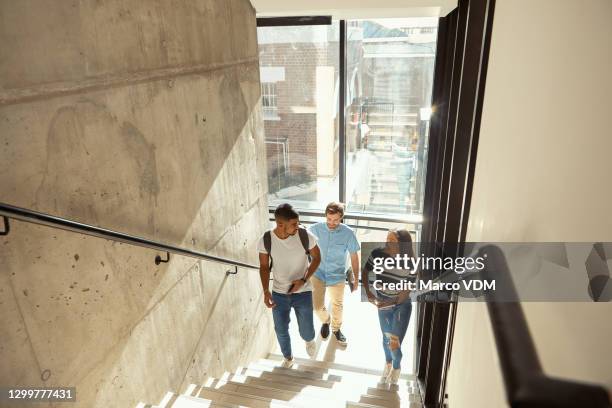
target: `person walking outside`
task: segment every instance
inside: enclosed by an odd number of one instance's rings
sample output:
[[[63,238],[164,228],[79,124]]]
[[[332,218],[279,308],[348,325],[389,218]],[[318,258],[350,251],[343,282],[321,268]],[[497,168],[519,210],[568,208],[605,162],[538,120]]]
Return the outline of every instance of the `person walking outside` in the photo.
[[[258,243],[258,247],[260,266],[260,275],[265,305],[272,310],[275,331],[280,348],[284,358],[282,366],[287,368],[293,366],[293,356],[289,332],[290,314],[292,307],[296,315],[300,335],[306,343],[306,351],[311,358],[315,356],[316,350],[313,311],[312,290],[309,280],[319,265],[321,259],[316,237],[305,229],[299,226],[299,215],[290,204],[281,204],[276,209],[274,215],[276,224],[275,228],[264,233]],[[271,270],[273,274],[272,293],[269,289]]]
[[[377,307],[380,326],[382,334],[382,344],[386,361],[383,372],[383,381],[390,384],[397,384],[400,376],[402,355],[401,346],[407,330],[412,309],[412,305],[408,290],[392,290],[386,289],[376,290],[371,286],[376,279],[389,283],[397,283],[415,278],[414,272],[407,269],[390,269],[378,275],[374,274],[374,258],[393,258],[399,254],[414,258],[414,253],[411,235],[407,230],[392,230],[388,232],[386,245],[382,248],[374,249],[367,261],[362,273],[362,285],[369,301]]]
[[[330,333],[330,327],[337,342],[341,345],[347,345],[347,339],[341,331],[343,312],[343,303],[346,274],[346,263],[347,253],[350,254],[351,270],[348,277],[352,281],[351,292],[355,291],[358,287],[359,269],[359,260],[358,253],[361,248],[353,230],[341,222],[344,215],[344,204],[336,202],[332,202],[327,205],[325,212],[326,221],[314,224],[309,229],[317,238],[321,253],[321,262],[312,279],[313,291],[313,307],[322,324],[320,332],[323,340],[327,340]],[[325,306],[325,296],[328,289],[331,301],[331,314]]]

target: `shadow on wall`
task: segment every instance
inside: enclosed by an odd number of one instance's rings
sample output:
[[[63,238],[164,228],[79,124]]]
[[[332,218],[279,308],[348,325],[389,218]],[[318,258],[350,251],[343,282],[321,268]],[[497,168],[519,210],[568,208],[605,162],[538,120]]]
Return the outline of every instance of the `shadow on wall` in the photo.
[[[2,159],[0,163],[1,201],[116,230],[252,262],[256,252],[250,247],[268,224],[263,144],[257,63],[248,63],[208,73],[26,103],[0,106]],[[259,278],[255,271],[242,271],[236,276],[226,277],[224,266],[174,256],[167,265],[154,266],[154,251],[14,221],[11,234],[0,241],[0,384],[26,386],[77,386],[77,407],[134,406],[139,400],[158,401],[167,390],[177,391],[190,381],[199,381],[262,355],[269,350],[272,322],[260,299]]]
[[[209,80],[178,80],[169,88],[165,81],[138,86],[123,95],[118,91],[105,102],[95,96],[58,101],[54,113],[44,109],[46,114],[52,114],[42,147],[44,154],[39,174],[42,178],[32,202],[24,202],[31,183],[20,184],[17,197],[4,197],[5,201],[32,207],[41,211],[152,238],[162,238],[176,244],[181,242],[243,130],[248,124],[250,108],[256,105],[256,100],[247,101],[241,89],[241,82],[258,80],[250,72],[248,77],[240,77],[236,68],[226,72],[213,74]],[[121,111],[123,97],[134,98],[131,114]],[[169,103],[179,98],[189,98],[188,110]],[[12,183],[24,183],[17,176]]]

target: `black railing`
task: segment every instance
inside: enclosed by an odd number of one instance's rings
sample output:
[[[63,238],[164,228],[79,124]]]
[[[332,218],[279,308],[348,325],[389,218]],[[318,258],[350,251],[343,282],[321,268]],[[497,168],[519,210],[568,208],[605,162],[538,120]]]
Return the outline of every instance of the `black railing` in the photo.
[[[158,251],[166,252],[166,259],[162,259],[160,255],[155,256],[155,263],[160,264],[169,260],[169,254],[173,254],[230,265],[235,268],[227,272],[233,274],[237,273],[238,267],[249,269],[259,269],[259,267],[254,265],[239,261],[211,255],[193,250],[150,240],[140,237],[82,223],[63,218],[10,205],[4,203],[0,203],[0,216],[4,216],[5,230],[8,232],[10,226],[8,219],[12,219],[69,231],[81,234],[142,247]]]
[[[486,297],[488,309],[502,371],[508,403],[514,408],[570,408],[585,407],[594,408],[611,408],[611,402],[608,392],[603,386],[554,378],[548,376],[544,373],[521,306],[520,302],[504,302],[496,298],[496,291],[488,291]],[[504,297],[519,299],[505,258],[499,247],[491,245],[480,249],[478,256],[487,255],[487,267],[484,273],[486,279],[495,279],[497,287],[504,287]]]
[[[365,221],[405,224],[413,224],[418,225],[423,223],[421,214],[408,214],[403,218],[396,216],[377,214],[365,214],[346,212],[342,218],[346,220]],[[316,217],[325,217],[325,211],[321,210],[312,210],[295,208],[301,216]],[[273,214],[276,208],[272,206],[273,207],[269,207],[269,213]]]

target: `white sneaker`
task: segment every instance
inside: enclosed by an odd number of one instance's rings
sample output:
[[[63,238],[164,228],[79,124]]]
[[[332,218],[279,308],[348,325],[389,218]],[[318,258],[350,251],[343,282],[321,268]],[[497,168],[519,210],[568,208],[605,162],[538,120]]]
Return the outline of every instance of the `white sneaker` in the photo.
[[[402,369],[391,369],[391,370],[388,375],[387,380],[386,382],[389,384],[397,384],[400,376],[401,370]]]
[[[293,358],[289,359],[285,358],[283,358],[283,361],[281,365],[282,368],[290,368],[293,366],[294,362]]]
[[[386,382],[388,376],[392,368],[392,365],[390,364],[385,364],[381,378],[382,382]]]
[[[314,358],[316,355],[316,343],[314,340],[310,340],[312,341],[305,342],[306,346],[306,350],[308,355],[310,358]]]

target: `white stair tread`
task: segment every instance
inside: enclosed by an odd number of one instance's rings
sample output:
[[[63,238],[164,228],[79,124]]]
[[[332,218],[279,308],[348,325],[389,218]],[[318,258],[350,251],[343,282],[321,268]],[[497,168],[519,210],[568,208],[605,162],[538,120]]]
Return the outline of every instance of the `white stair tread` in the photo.
[[[305,369],[293,368],[282,368],[284,367],[255,363],[251,363],[248,368],[260,371],[267,371],[289,376],[293,377],[297,377],[313,379],[319,379],[331,381],[341,381],[342,377],[338,375],[304,370]]]
[[[237,392],[242,392],[253,395],[257,395],[269,398],[276,398],[287,401],[293,401],[298,395],[321,400],[324,405],[332,404],[342,406],[346,401],[367,402],[379,406],[394,408],[403,403],[407,403],[416,400],[406,393],[401,397],[396,393],[390,393],[385,396],[371,395],[367,393],[370,387],[339,386],[332,388],[325,388],[305,385],[276,383],[269,381],[255,379],[251,377],[237,376],[233,376],[226,380],[219,380],[208,385],[216,389],[222,387]]]
[[[203,387],[200,392],[201,397],[217,400],[238,403],[242,403],[255,408],[272,406],[287,407],[298,407],[309,408],[317,406],[322,406],[332,408],[344,408],[348,401],[337,399],[318,398],[313,396],[296,393],[274,390],[268,390],[251,386],[234,386],[226,384],[222,384],[220,388]],[[372,405],[373,407],[390,408],[399,407],[399,403],[393,407],[382,405]],[[388,400],[380,400],[388,403]]]
[[[248,368],[254,375],[257,371],[271,375],[284,376],[299,382],[305,380],[326,381],[331,384],[340,383],[349,384],[355,386],[376,386],[379,382],[380,376],[368,374],[342,372],[338,372],[342,376],[336,374],[337,372],[332,368],[330,374],[319,374],[302,371],[298,368],[285,369],[277,367],[263,365],[251,364]],[[410,385],[407,381],[402,379],[398,385],[405,388],[406,386]],[[237,374],[248,375],[243,372],[237,371]]]
[[[199,393],[199,397],[202,398],[209,399],[216,402],[237,404],[237,405],[255,408],[263,408],[272,407],[270,408],[302,407],[306,408],[308,405],[297,404],[270,398],[266,398],[253,395],[248,395],[227,390],[214,389],[207,387],[203,387]]]
[[[382,371],[368,368],[339,363],[301,358],[294,358],[294,365],[290,368],[281,367],[283,357],[276,354],[270,354],[265,358],[252,363],[247,367],[239,367],[235,373],[226,372],[220,379],[209,378],[204,385],[190,384],[182,395],[167,392],[158,405],[139,404],[136,408],[205,408],[209,407],[230,408],[250,407],[255,408],[285,408],[292,407],[305,408],[318,407],[343,408],[347,407],[364,408],[422,408],[417,384],[414,375],[403,374],[397,385],[380,384]]]
[[[316,380],[310,381],[306,384],[297,384],[280,375],[275,378],[262,378],[251,376],[248,377],[236,375],[228,379],[232,381],[247,383],[251,382],[261,386],[278,389],[283,389],[293,391],[301,391],[310,394],[327,395],[329,392],[344,395],[345,400],[355,400],[355,395],[359,395],[359,399],[366,398],[377,405],[390,406],[396,406],[393,404],[387,404],[379,400],[382,399],[394,402],[399,401],[403,403],[416,402],[421,400],[413,393],[414,387],[411,381],[407,381],[406,383],[400,382],[400,388],[397,385],[391,386],[379,383],[380,377],[378,376],[367,375],[359,377],[362,374],[354,374],[353,381],[346,381],[346,375],[341,382],[326,382],[322,379],[320,384],[316,384]]]
[[[382,374],[382,370],[370,370],[375,372],[352,371],[333,368],[326,368],[314,366],[310,366],[296,361],[295,365],[290,369],[289,373],[296,371],[303,372],[313,372],[313,370],[320,375],[322,379],[327,379],[340,382],[345,381],[349,381],[353,383],[364,383],[378,382]],[[277,372],[286,372],[287,369],[282,369],[277,366],[281,363],[279,361],[263,359],[257,362],[257,366],[252,367],[256,369],[260,366],[264,368],[272,368],[277,370]],[[400,385],[412,380],[407,378],[401,378]],[[323,377],[327,374],[327,378]]]
[[[382,384],[376,379],[372,380],[364,379],[360,381],[350,381],[346,380],[341,382],[322,380],[312,379],[301,377],[292,377],[281,374],[268,371],[260,371],[249,369],[241,371],[233,375],[244,376],[248,376],[252,378],[281,383],[288,383],[300,385],[307,385],[331,389],[341,386],[357,387],[364,390],[370,388],[374,388],[389,392],[408,392],[411,388],[405,384],[395,385]]]
[[[168,407],[171,408],[203,408],[210,407],[237,408],[242,407],[239,405],[229,404],[223,403],[219,403],[211,400],[192,396],[184,395],[178,395],[176,399],[173,404]]]
[[[370,374],[380,376],[382,375],[382,370],[372,369],[331,362],[298,358],[294,358],[294,361],[299,364],[308,365],[312,366],[351,372]],[[278,361],[282,361],[283,357],[277,354],[270,353],[267,358],[269,360]],[[415,380],[416,377],[412,374],[402,374],[399,378],[407,380]]]
[[[341,395],[347,399],[352,399],[354,395],[362,395],[364,394],[378,397],[389,400],[398,400],[402,399],[398,392],[379,388],[366,386],[362,387],[357,387],[351,384],[334,383],[331,387],[326,387],[314,385],[300,384],[288,381],[284,382],[280,379],[265,379],[254,377],[236,375],[232,375],[228,380],[239,383],[256,385],[283,390],[296,391],[308,394],[315,393],[321,395],[333,394],[337,395]],[[404,393],[404,397],[409,397],[409,393]]]
[[[347,400],[358,402],[364,397],[358,393],[354,393],[350,396],[345,394],[335,393],[326,393],[313,391],[305,392],[304,390],[294,391],[286,389],[279,389],[256,384],[236,382],[237,381],[227,381],[214,384],[214,389],[226,390],[242,394],[280,400],[287,402],[294,403],[298,401],[308,402],[320,406],[325,406],[344,407]],[[373,402],[377,405],[394,408],[399,406],[399,400],[395,401],[381,398],[369,398],[368,402]]]
[[[173,408],[200,408],[211,407],[213,403],[211,400],[182,395],[180,395],[174,402],[170,407]]]

